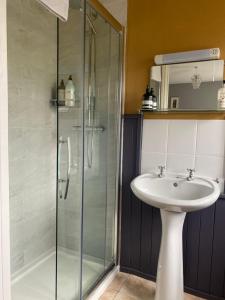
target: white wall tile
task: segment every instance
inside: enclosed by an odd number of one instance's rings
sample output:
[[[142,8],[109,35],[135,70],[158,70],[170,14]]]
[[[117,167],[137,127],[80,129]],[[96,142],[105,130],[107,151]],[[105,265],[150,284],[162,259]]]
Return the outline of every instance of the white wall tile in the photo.
[[[196,165],[195,170],[196,168],[196,174],[199,175],[209,177],[214,179],[219,178],[224,178],[224,159],[223,157],[207,156],[197,156],[196,159]]]
[[[143,142],[142,146],[143,152],[152,152],[165,153],[166,151],[167,145],[168,125],[168,121],[166,120],[145,120],[143,124]]]
[[[173,172],[185,173],[187,168],[195,168],[197,176],[198,175],[209,177],[213,179],[220,178],[224,179],[224,161],[225,157],[224,153],[225,143],[225,121],[201,121],[193,120],[189,121],[183,120],[172,120],[167,123],[167,121],[155,120],[145,120],[144,123],[143,142],[142,155],[142,173],[153,171],[157,171],[157,165],[166,165],[167,170]],[[166,139],[166,128],[168,123],[168,135]],[[221,186],[224,184],[221,181]]]
[[[194,168],[194,164],[195,160],[194,156],[189,155],[175,154],[168,154],[167,157],[167,162],[166,166],[167,170],[172,171],[170,172],[187,173],[187,168]]]
[[[212,120],[208,121],[198,121],[197,143],[197,147],[196,151],[197,155],[207,155],[224,156],[225,134],[225,122],[220,120],[216,120],[210,121]]]
[[[160,165],[165,166],[166,164],[166,154],[164,153],[154,153],[142,152],[142,161],[141,172],[143,173],[154,172],[158,172],[158,166]]]
[[[173,120],[169,122],[168,141],[168,150],[167,148],[168,153],[190,154],[193,155],[195,152],[196,138],[197,122],[193,120],[189,121],[189,120]]]

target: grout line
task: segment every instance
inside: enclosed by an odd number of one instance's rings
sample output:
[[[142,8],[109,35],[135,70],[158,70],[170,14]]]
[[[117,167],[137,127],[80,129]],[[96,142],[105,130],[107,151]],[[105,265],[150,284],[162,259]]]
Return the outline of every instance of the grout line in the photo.
[[[116,298],[120,293],[120,291],[116,291],[115,295],[113,296],[112,300],[115,300]]]
[[[168,157],[168,149],[169,135],[169,129],[170,121],[167,121],[167,125],[166,140],[166,146],[165,161],[165,166],[167,169]]]
[[[195,141],[194,156],[194,169],[196,169],[196,159],[197,147],[197,143],[198,129],[198,122],[196,119],[195,134]]]

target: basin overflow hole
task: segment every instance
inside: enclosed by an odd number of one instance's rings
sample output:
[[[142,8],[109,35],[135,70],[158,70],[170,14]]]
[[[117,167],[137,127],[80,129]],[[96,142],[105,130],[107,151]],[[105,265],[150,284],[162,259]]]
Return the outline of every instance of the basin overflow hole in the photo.
[[[178,183],[176,182],[174,183],[173,184],[174,187],[178,187]]]

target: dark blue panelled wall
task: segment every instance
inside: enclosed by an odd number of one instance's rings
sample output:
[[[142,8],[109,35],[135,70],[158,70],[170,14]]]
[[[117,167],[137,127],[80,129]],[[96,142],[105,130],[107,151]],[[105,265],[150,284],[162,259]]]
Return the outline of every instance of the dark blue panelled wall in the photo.
[[[161,235],[161,222],[159,210],[143,203],[134,196],[130,188],[130,181],[140,173],[141,142],[142,132],[142,115],[124,115],[123,170],[122,203],[121,238],[121,255],[120,259],[121,271],[130,273],[150,279],[155,280],[159,251]],[[184,272],[185,290],[190,293],[200,296],[206,299],[225,299],[225,200],[222,196],[214,205],[204,210],[187,214],[183,235],[184,267]]]

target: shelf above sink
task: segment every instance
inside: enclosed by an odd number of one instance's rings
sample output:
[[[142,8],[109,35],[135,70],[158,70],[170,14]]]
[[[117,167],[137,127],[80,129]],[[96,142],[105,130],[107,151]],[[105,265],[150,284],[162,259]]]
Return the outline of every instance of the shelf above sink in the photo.
[[[192,120],[225,120],[225,112],[223,111],[148,111],[147,110],[139,112],[144,115],[144,119],[178,119],[185,120],[183,119]]]

